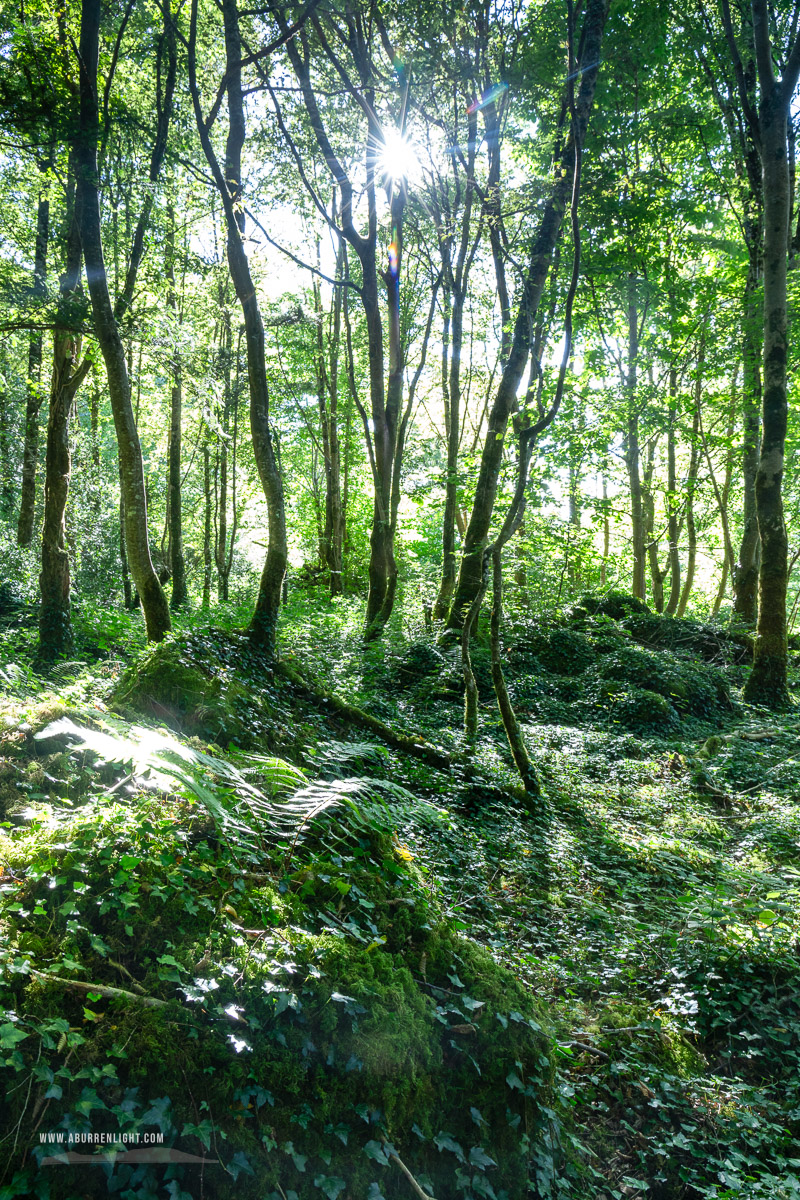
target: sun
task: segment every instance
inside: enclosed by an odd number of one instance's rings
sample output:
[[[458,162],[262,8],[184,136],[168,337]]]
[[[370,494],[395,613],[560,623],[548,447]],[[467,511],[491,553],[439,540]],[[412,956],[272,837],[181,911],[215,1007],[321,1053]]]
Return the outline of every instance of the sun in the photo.
[[[419,168],[419,161],[413,143],[396,129],[389,129],[383,132],[383,145],[380,150],[378,164],[381,174],[394,181],[406,180],[415,175]]]

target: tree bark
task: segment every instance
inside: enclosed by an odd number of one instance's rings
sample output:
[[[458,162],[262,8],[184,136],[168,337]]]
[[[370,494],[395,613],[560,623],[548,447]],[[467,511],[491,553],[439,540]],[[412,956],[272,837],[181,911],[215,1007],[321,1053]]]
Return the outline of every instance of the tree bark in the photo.
[[[684,617],[693,587],[696,564],[697,538],[693,504],[697,481],[699,462],[699,434],[700,408],[702,389],[700,364],[698,362],[698,376],[696,386],[696,404],[692,427],[690,464],[685,487],[685,518],[687,533],[687,561],[684,582],[676,612],[678,618]]]
[[[782,486],[787,418],[787,235],[790,214],[788,161],[786,135],[788,106],[779,85],[762,80],[762,95],[759,113],[762,132],[765,230],[764,243],[764,318],[762,440],[755,487],[756,506],[761,547],[758,601],[758,618],[753,668],[744,690],[746,700],[773,708],[785,707],[789,702],[787,670],[786,594],[787,590],[788,544],[783,508]]]
[[[79,218],[74,182],[71,176],[72,157],[68,169],[67,200],[67,237],[65,249],[65,271],[60,280],[59,309],[53,344],[53,367],[48,415],[40,586],[41,600],[37,657],[44,662],[51,662],[70,653],[73,643],[70,613],[70,565],[66,542],[65,513],[71,473],[69,419],[75,394],[89,367],[88,360],[79,366],[81,335],[74,331],[74,304],[80,293],[81,247],[78,229]]]
[[[639,413],[637,392],[639,344],[638,323],[637,283],[635,273],[628,275],[627,295],[628,344],[625,383],[627,410],[624,450],[630,490],[633,565],[632,574],[632,595],[643,601],[646,595],[646,576],[645,521],[644,502],[640,469]]]
[[[96,334],[106,366],[111,404],[118,444],[125,519],[125,540],[130,571],[141,601],[149,641],[160,641],[171,628],[168,605],[151,560],[148,536],[147,507],[141,449],[132,407],[129,381],[123,345],[110,300],[102,244],[98,184],[97,153],[99,130],[97,88],[100,12],[100,0],[83,0],[81,12],[80,52],[81,62],[80,89],[80,123],[75,145],[76,152],[79,225]]]
[[[670,367],[669,384],[670,403],[667,434],[667,470],[668,474],[667,487],[668,544],[669,548],[668,567],[670,579],[670,588],[665,610],[667,616],[671,616],[675,614],[680,599],[681,577],[681,567],[679,547],[679,513],[680,503],[677,490],[676,447],[676,430],[678,397],[677,380],[677,370],[674,365]]]
[[[788,576],[788,547],[783,508],[782,489],[787,421],[787,280],[791,209],[790,171],[787,133],[792,101],[800,73],[800,36],[792,26],[792,44],[776,52],[770,33],[770,10],[766,0],[751,0],[753,45],[759,89],[758,111],[753,110],[731,20],[729,0],[722,0],[722,17],[737,80],[743,113],[761,157],[764,228],[763,257],[764,304],[763,313],[763,360],[762,439],[755,486],[756,509],[761,546],[759,573],[758,612],[753,667],[743,692],[746,701],[778,709],[788,707],[786,599]],[[780,56],[785,64],[780,79],[775,74],[774,63]]]
[[[743,428],[742,463],[743,491],[743,524],[740,546],[733,576],[734,592],[734,611],[750,626],[755,625],[757,613],[759,535],[756,508],[756,480],[760,451],[761,413],[762,394],[760,361],[761,351],[761,335],[759,330],[756,295],[760,279],[760,245],[751,249],[744,303],[743,374],[742,414]]]
[[[188,595],[183,544],[182,511],[181,449],[182,421],[182,364],[180,350],[176,346],[172,358],[172,370],[173,378],[171,392],[168,458],[168,477],[170,566],[172,581],[170,608],[175,611],[188,605]],[[175,212],[170,203],[167,213],[169,228],[167,247],[167,277],[169,284],[167,303],[171,309],[176,326],[174,334],[177,341],[181,318],[176,291],[174,266],[175,250]]]
[[[204,568],[203,581],[202,608],[207,611],[210,607],[212,565],[212,548],[211,544],[212,514],[210,452],[207,440],[203,449],[204,473],[204,525],[203,558]]]
[[[250,424],[255,459],[268,510],[268,547],[256,604],[249,628],[251,639],[271,654],[276,652],[278,615],[288,556],[283,485],[273,443],[270,423],[264,327],[243,239],[245,221],[242,202],[241,157],[246,131],[241,71],[242,49],[236,0],[223,0],[222,6],[226,52],[225,76],[229,119],[224,174],[216,157],[202,111],[196,73],[198,2],[192,1],[189,54],[189,83],[200,141],[222,201],[227,231],[227,256],[231,276],[244,319],[250,401]]]
[[[40,380],[43,341],[41,333],[36,332],[31,334],[29,342],[25,424],[20,500],[17,534],[18,546],[29,546],[33,536],[35,504],[35,482],[38,452],[39,414],[44,395]],[[49,200],[47,192],[43,186],[38,199],[33,283],[32,294],[34,300],[42,300],[46,293],[46,269],[50,219]],[[40,171],[49,171],[50,162],[40,165]]]
[[[508,422],[516,406],[518,389],[529,355],[533,325],[549,271],[549,267],[573,184],[576,144],[580,149],[584,142],[593,101],[601,54],[602,37],[608,11],[606,0],[588,0],[581,41],[580,87],[567,146],[558,162],[553,183],[541,217],[521,291],[519,306],[509,353],[489,416],[488,427],[481,458],[472,512],[465,536],[458,582],[447,622],[448,629],[459,630],[466,614],[482,586],[483,562],[494,506]]]

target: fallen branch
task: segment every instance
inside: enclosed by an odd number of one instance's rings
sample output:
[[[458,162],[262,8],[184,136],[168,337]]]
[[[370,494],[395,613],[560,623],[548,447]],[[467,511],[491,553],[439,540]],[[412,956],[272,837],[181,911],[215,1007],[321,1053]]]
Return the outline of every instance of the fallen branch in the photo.
[[[389,1144],[384,1140],[384,1147],[389,1158],[397,1164],[405,1175],[414,1190],[421,1200],[436,1200],[434,1197],[425,1192],[413,1175],[394,1150],[390,1148]]]
[[[284,675],[297,688],[301,690],[318,703],[329,706],[336,714],[350,723],[367,729],[389,745],[415,757],[420,758],[441,769],[449,769],[451,762],[450,755],[420,738],[411,737],[398,733],[383,722],[360,709],[347,703],[334,694],[326,692],[309,683],[296,671],[283,660],[274,665],[277,671]]]
[[[95,992],[108,999],[127,999],[148,1007],[165,1007],[167,1002],[150,996],[140,995],[128,990],[92,983],[69,979],[30,968],[30,974],[38,978],[57,984],[69,989],[73,989],[84,992]]]

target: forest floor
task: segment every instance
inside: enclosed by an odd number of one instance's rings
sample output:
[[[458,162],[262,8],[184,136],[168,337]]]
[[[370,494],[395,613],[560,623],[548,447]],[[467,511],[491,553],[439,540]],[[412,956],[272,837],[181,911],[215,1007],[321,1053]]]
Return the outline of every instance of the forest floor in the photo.
[[[33,631],[24,612],[7,618],[0,644],[0,1014],[0,1200],[20,1196],[374,1200],[544,1197],[783,1200],[800,1196],[800,806],[800,716],[755,710],[741,703],[748,639],[719,626],[656,617],[622,596],[589,603],[548,621],[513,619],[504,632],[506,677],[544,787],[541,804],[523,803],[491,691],[488,654],[478,638],[473,659],[481,697],[478,748],[468,755],[461,737],[463,690],[457,656],[421,629],[362,646],[351,607],[305,596],[289,609],[281,638],[288,674],[254,655],[229,614],[212,629],[198,615],[162,647],[146,649],[120,618],[82,615],[75,661],[41,677],[32,670]],[[420,752],[406,753],[319,696],[331,692],[416,741]]]

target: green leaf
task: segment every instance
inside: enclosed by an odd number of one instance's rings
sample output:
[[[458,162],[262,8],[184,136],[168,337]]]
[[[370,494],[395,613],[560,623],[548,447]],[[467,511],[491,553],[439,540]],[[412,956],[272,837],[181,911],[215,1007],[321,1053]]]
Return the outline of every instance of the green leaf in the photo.
[[[0,1028],[0,1049],[7,1050],[13,1049],[18,1043],[27,1038],[29,1034],[12,1023],[4,1023]]]
[[[346,1187],[345,1181],[339,1177],[320,1175],[314,1177],[314,1185],[321,1190],[328,1200],[335,1200]]]

